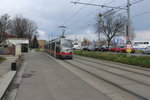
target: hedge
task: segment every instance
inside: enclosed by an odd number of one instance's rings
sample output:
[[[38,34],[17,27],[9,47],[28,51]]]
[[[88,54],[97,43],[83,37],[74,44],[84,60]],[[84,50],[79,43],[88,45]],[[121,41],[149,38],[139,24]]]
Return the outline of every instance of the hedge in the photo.
[[[74,51],[74,54],[79,55],[90,57],[99,59],[112,61],[117,62],[118,62],[131,65],[139,66],[143,67],[150,68],[150,56],[131,56],[133,55],[128,56],[127,54],[121,53],[116,53],[104,52],[100,52],[86,51]]]

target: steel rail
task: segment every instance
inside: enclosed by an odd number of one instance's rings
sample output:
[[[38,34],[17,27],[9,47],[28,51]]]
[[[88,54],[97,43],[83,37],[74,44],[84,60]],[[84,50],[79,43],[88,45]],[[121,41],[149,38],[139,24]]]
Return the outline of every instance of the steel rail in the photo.
[[[86,59],[78,57],[75,58],[77,58],[91,62],[92,62],[103,65],[109,67],[118,69],[123,70],[137,74],[139,74],[145,76],[150,77],[150,75],[145,74],[133,71],[126,69],[122,68],[118,68],[118,67],[106,64],[94,61],[93,61]],[[139,68],[134,68],[137,69]],[[144,69],[143,71],[145,71]],[[74,57],[75,57],[75,56],[74,55]],[[129,68],[130,68],[130,67],[129,66]],[[133,68],[133,67],[132,66],[132,68]]]
[[[123,75],[118,74],[107,70],[103,69],[99,67],[97,67],[93,65],[91,66],[85,63],[78,60],[73,59],[76,61],[88,66],[96,69],[101,70],[114,75],[127,79],[135,82],[138,83],[142,84],[146,86],[150,87],[150,84],[149,84],[135,80],[127,77]]]
[[[114,86],[117,86],[115,87],[122,89],[120,90],[126,91],[126,92],[131,94],[135,96],[141,100],[148,100],[148,99],[142,96],[131,91],[120,86],[119,85],[112,82],[101,77],[97,75],[82,68],[77,66],[78,65],[75,65],[69,62],[64,60],[64,62],[65,62],[73,66],[74,67],[75,67],[89,74],[94,76],[95,77],[104,81]]]

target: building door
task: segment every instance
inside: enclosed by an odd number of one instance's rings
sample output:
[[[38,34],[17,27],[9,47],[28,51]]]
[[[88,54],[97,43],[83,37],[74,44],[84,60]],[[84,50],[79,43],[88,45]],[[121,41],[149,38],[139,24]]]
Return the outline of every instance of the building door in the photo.
[[[28,51],[28,44],[21,44],[21,52],[23,53],[27,53]]]

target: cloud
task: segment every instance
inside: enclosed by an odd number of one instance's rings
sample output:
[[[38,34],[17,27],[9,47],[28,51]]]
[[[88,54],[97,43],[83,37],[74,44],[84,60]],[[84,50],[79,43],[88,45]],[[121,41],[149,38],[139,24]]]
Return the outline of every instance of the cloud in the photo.
[[[146,30],[148,31],[138,31],[134,32],[136,33],[136,36],[134,40],[150,40],[150,30]]]
[[[45,32],[43,31],[38,30],[38,32],[40,36],[44,36],[45,34]]]
[[[93,40],[97,40],[97,34],[96,34],[90,30],[86,30],[84,33],[78,34],[74,35],[76,34],[68,35],[67,38],[71,39],[75,39],[76,36],[76,39],[81,40],[83,40],[85,38],[92,41]]]
[[[38,30],[37,29],[38,34],[36,35],[39,35],[39,39],[44,40],[48,40],[48,38],[45,33],[44,31]]]

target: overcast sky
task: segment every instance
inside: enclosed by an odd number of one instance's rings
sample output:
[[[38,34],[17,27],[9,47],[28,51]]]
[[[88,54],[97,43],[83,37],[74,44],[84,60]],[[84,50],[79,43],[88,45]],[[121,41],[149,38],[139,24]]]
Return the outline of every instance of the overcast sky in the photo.
[[[95,31],[92,25],[96,22],[93,20],[96,16],[97,13],[106,10],[105,8],[95,7],[91,6],[77,5],[72,4],[70,0],[0,0],[0,15],[2,15],[6,13],[10,15],[12,19],[16,14],[21,14],[25,17],[30,19],[34,21],[38,24],[38,29],[40,37],[40,39],[46,39],[48,40],[49,35],[53,35],[53,37],[60,35],[62,30],[59,28],[57,28],[61,25],[63,25],[67,26],[66,32],[66,36],[70,38],[74,38],[76,33],[77,38],[80,38],[85,37],[89,39],[95,39],[95,41],[97,37],[94,33]],[[150,40],[150,0],[145,0],[141,2],[134,5],[132,5],[131,10],[132,26],[134,29],[136,33],[136,40]],[[127,0],[72,0],[72,1],[89,2],[96,4],[114,6],[118,6],[123,5],[127,3]],[[126,10],[121,10],[120,13],[126,14]],[[132,2],[138,1],[140,0],[129,0]]]

